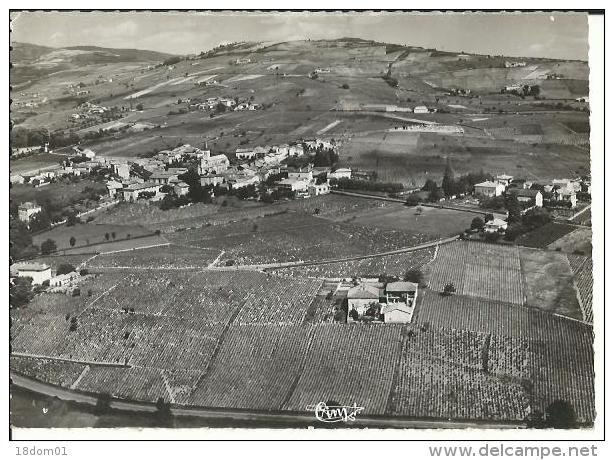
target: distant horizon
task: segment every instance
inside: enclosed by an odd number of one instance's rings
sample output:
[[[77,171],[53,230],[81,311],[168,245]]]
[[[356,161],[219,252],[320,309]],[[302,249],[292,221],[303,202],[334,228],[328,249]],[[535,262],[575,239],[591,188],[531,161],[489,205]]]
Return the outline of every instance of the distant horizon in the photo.
[[[80,44],[58,47],[22,41],[13,41],[10,45],[19,44],[37,46],[53,49],[64,49],[88,47],[113,50],[133,50],[147,52],[153,52],[163,54],[170,56],[182,56],[197,55],[200,53],[184,53],[184,54],[170,53],[151,49],[135,48],[109,47],[89,44]],[[434,49],[441,52],[458,53],[462,53],[476,55],[484,55],[486,54],[464,50],[444,50],[436,48],[420,46],[416,45],[385,42],[385,44],[426,49]],[[562,60],[588,62],[588,59],[575,59],[555,58],[540,56],[527,56],[503,54],[496,54],[496,56],[500,56],[514,58],[541,59],[554,60]],[[346,39],[361,39],[367,41],[373,41],[359,37],[345,37],[321,39],[306,39],[286,40],[285,42],[310,41],[332,41]],[[273,41],[272,45],[283,43],[285,41]],[[227,44],[231,42],[224,42],[219,45]],[[252,42],[255,43],[267,43],[265,42]],[[208,50],[201,50],[206,52]],[[495,54],[490,54],[494,56]]]
[[[588,22],[586,14],[552,13],[403,13],[390,12],[374,13],[326,13],[318,12],[296,13],[214,12],[170,13],[140,12],[115,12],[22,12],[11,15],[11,42],[58,48],[89,46],[118,49],[134,49],[176,55],[199,54],[223,43],[236,42],[274,42],[313,40],[338,40],[344,38],[356,38],[384,43],[435,49],[439,51],[513,57],[588,61]]]

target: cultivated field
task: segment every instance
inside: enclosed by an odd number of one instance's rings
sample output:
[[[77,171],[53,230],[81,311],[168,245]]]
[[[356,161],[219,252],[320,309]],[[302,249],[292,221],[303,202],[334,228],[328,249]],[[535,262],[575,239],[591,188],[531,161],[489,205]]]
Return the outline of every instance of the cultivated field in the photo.
[[[160,269],[206,268],[214,262],[221,252],[216,250],[210,250],[187,246],[181,246],[173,244],[148,248],[137,248],[125,251],[105,254],[99,254],[88,261],[87,266],[98,268],[121,267]]]
[[[275,273],[283,274],[293,276],[345,278],[352,277],[371,277],[386,274],[402,277],[408,270],[412,269],[421,268],[433,258],[435,250],[434,248],[428,248],[401,254],[326,264],[310,265],[299,267],[276,269]]]
[[[366,414],[384,414],[401,345],[401,325],[337,325],[321,324],[315,328],[302,373],[290,397],[285,405],[285,409],[300,411],[306,411],[307,406],[316,404],[321,401],[335,401],[344,405],[356,404],[365,408]]]
[[[281,410],[292,392],[293,387],[302,372],[312,337],[312,327],[300,325],[259,325],[255,326],[233,325],[228,332],[215,361],[204,379],[200,382],[189,400],[191,404],[213,407],[221,407],[269,410]]]
[[[591,324],[593,323],[593,266],[591,258],[587,258],[582,256],[568,255],[568,259],[574,275],[574,282],[578,297],[583,319],[587,322]]]
[[[582,320],[581,313],[573,286],[572,279],[572,272],[566,256],[558,252],[519,248],[526,301],[526,305],[532,307]]]
[[[574,253],[589,256],[592,254],[592,230],[589,228],[576,228],[576,229],[567,234],[549,245],[548,244],[548,249],[558,250],[570,254]]]
[[[275,263],[295,261],[315,261],[369,254],[418,245],[430,239],[428,235],[407,230],[384,230],[343,223],[332,222],[304,213],[297,212],[268,216],[262,218],[200,228],[165,235],[167,239],[175,243],[211,249],[226,250],[221,264],[231,264],[242,265]]]
[[[455,286],[457,293],[489,300],[518,304],[524,304],[520,260],[518,248],[464,241],[460,241],[440,246],[436,258],[429,266],[429,287],[436,291],[442,291],[446,284],[451,283]]]
[[[522,246],[537,248],[545,248],[558,243],[558,240],[564,237],[575,230],[575,226],[552,222],[519,237],[516,241],[516,243]]]

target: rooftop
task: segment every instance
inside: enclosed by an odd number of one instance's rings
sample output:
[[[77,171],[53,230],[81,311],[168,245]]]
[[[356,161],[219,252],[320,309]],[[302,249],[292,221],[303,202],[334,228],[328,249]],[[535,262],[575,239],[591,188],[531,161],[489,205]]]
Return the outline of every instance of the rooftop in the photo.
[[[19,271],[43,271],[51,268],[47,265],[42,263],[38,263],[22,262],[23,263],[18,263],[13,265],[12,269]]]
[[[417,290],[418,286],[416,283],[410,282],[392,282],[387,284],[386,288],[386,292],[414,292]]]

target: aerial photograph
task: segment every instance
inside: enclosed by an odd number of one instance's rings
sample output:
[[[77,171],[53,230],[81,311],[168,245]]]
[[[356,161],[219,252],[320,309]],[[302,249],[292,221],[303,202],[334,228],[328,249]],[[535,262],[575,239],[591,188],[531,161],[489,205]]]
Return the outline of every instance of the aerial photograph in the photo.
[[[169,11],[12,11],[10,17],[10,171],[9,208],[10,424],[12,428],[284,428],[336,428],[533,430],[558,429],[591,430],[596,421],[593,314],[593,254],[589,79],[589,29],[587,13],[504,13]]]

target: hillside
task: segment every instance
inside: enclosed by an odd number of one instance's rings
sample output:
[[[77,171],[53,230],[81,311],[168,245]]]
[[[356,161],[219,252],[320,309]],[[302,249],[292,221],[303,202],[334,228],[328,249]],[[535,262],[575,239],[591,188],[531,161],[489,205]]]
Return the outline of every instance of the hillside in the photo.
[[[575,99],[588,95],[588,66],[586,62],[462,54],[346,38],[334,40],[228,44],[207,52],[161,64],[167,56],[158,53],[85,47],[54,50],[17,50],[27,64],[17,62],[11,73],[11,82],[30,81],[27,93],[14,95],[13,118],[19,128],[70,131],[82,136],[91,131],[114,129],[118,132],[86,140],[88,145],[101,155],[131,157],[184,143],[202,145],[206,139],[214,152],[232,153],[236,147],[292,142],[300,138],[324,136],[341,140],[341,162],[356,169],[376,172],[379,179],[417,186],[423,183],[427,173],[441,175],[447,154],[460,165],[458,172],[479,168],[536,178],[575,176],[589,171],[588,138],[588,105]],[[251,101],[262,106],[262,110],[214,114],[194,108],[199,101],[223,97]],[[111,124],[73,120],[77,106],[87,101],[121,111],[121,117]],[[461,136],[437,131],[389,132],[396,127],[423,122],[461,128]],[[507,86],[536,87],[536,93],[521,95],[501,92]],[[129,128],[139,123],[150,123],[154,129],[133,133]],[[431,114],[408,113],[421,104],[430,108]]]

